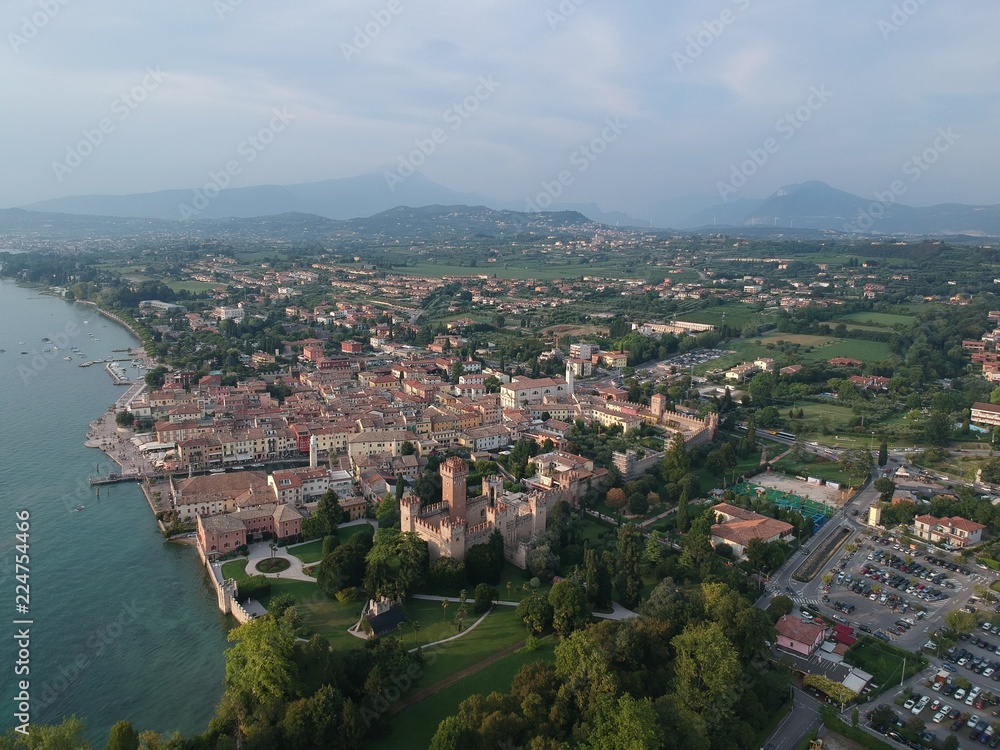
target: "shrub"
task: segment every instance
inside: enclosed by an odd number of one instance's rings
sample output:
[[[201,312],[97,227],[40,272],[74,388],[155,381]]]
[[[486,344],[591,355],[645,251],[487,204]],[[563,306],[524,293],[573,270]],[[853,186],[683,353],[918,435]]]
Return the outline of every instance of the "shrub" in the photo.
[[[337,600],[342,604],[350,603],[356,601],[358,597],[358,591],[356,587],[349,587],[340,590],[335,595]]]
[[[240,602],[252,599],[260,599],[269,595],[271,586],[270,582],[266,577],[259,575],[255,575],[250,577],[238,585],[238,594]]]
[[[481,583],[476,586],[474,593],[475,599],[473,609],[474,613],[480,614],[490,609],[495,601],[499,598],[497,588],[485,583]]]

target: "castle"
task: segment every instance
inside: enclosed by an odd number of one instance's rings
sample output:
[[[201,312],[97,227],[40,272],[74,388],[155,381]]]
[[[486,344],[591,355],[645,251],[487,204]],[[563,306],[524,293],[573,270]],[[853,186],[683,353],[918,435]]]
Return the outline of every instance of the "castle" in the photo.
[[[548,509],[561,500],[573,500],[564,490],[512,493],[504,490],[502,476],[489,476],[482,479],[482,496],[467,498],[466,480],[470,471],[464,459],[452,456],[439,467],[442,483],[442,502],[423,507],[416,496],[405,496],[400,504],[401,528],[403,532],[415,532],[428,544],[430,558],[447,557],[463,560],[469,547],[487,542],[494,529],[503,535],[505,559],[522,568],[527,568],[527,558],[535,539],[545,531]]]

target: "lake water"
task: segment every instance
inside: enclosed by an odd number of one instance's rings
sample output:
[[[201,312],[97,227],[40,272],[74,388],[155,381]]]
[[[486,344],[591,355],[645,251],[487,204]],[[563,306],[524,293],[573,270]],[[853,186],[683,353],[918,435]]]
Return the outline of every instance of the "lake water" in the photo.
[[[192,546],[165,543],[137,484],[102,486],[99,499],[86,480],[99,469],[103,475],[117,467],[99,451],[83,447],[89,422],[100,416],[126,389],[115,386],[101,364],[81,369],[78,363],[117,355],[111,351],[137,345],[127,330],[98,314],[92,306],[67,302],[5,281],[0,285],[0,406],[0,601],[5,602],[0,633],[0,728],[14,727],[15,603],[14,555],[16,510],[30,510],[30,614],[31,620],[30,668],[32,723],[54,723],[73,713],[87,722],[89,739],[103,747],[110,726],[126,718],[138,729],[193,734],[204,730],[221,695],[227,632],[234,623],[217,610],[214,593]]]

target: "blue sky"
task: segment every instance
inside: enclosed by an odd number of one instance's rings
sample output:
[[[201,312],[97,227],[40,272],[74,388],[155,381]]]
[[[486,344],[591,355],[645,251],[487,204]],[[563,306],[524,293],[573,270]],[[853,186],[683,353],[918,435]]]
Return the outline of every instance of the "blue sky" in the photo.
[[[1000,69],[1000,5],[993,0],[970,0],[959,7],[936,0],[840,0],[707,0],[530,0],[376,0],[372,2],[200,0],[147,3],[123,0],[11,0],[2,25],[0,94],[7,105],[0,125],[3,174],[0,207],[84,193],[124,193],[195,187],[234,163],[229,183],[235,186],[311,181],[393,169],[418,161],[422,174],[454,189],[506,200],[527,200],[565,176],[560,198],[641,214],[643,207],[698,192],[718,198],[721,184],[740,185],[730,197],[764,197],[785,184],[815,179],[866,197],[900,179],[912,157],[932,148],[934,162],[907,183],[906,203],[1000,203]],[[743,182],[731,178],[755,152],[761,162]],[[955,135],[945,151],[933,146],[941,128]],[[429,155],[410,159],[421,142]]]

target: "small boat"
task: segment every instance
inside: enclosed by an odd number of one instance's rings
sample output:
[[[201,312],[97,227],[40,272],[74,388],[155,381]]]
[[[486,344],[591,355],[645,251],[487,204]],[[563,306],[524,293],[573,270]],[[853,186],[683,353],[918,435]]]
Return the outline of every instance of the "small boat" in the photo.
[[[67,356],[63,358],[66,361],[72,361],[72,357],[71,356]]]
[[[86,506],[81,505],[74,507],[74,511],[80,511],[84,510]]]

